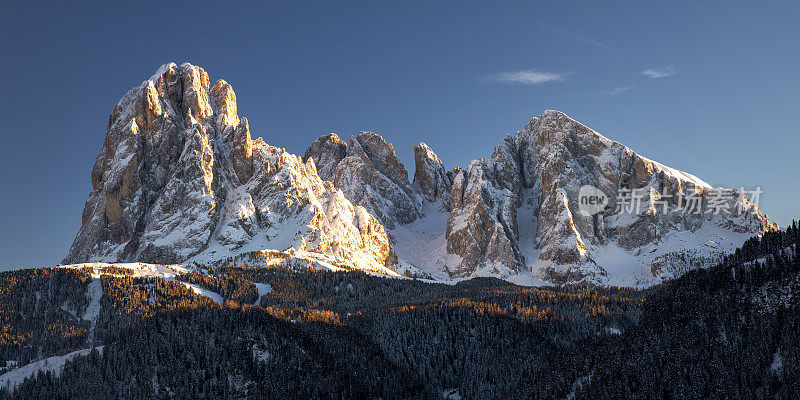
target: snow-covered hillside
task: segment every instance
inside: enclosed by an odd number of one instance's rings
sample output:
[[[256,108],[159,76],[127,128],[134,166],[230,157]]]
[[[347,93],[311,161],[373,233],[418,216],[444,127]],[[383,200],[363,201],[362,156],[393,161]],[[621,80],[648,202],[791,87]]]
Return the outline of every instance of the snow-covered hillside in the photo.
[[[58,377],[63,369],[65,363],[77,357],[89,355],[93,349],[97,349],[101,355],[104,347],[105,346],[98,346],[68,353],[62,356],[56,356],[50,357],[21,366],[13,369],[0,375],[0,388],[6,388],[12,391],[26,379],[35,377],[40,372],[52,372],[54,377]]]

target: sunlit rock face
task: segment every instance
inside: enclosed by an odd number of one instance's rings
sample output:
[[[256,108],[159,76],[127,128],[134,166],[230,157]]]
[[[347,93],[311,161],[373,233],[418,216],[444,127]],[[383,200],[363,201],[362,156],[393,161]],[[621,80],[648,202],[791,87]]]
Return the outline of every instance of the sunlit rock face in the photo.
[[[382,225],[362,207],[355,206],[328,182],[320,178],[314,165],[258,139],[252,141],[247,120],[238,116],[236,97],[232,87],[221,79],[211,86],[209,76],[202,68],[187,64],[165,64],[149,79],[127,93],[111,112],[105,140],[92,172],[93,189],[85,205],[81,227],[63,263],[94,261],[138,261],[158,263],[171,263],[220,259],[243,253],[266,249],[278,250],[347,267],[389,272],[396,260]]]
[[[530,271],[534,277],[548,281],[567,281],[587,278],[602,281],[617,264],[638,263],[651,269],[640,279],[647,280],[679,273],[687,267],[678,260],[695,257],[708,259],[738,246],[749,236],[776,227],[752,202],[736,190],[714,188],[694,176],[664,166],[640,156],[622,144],[609,140],[558,111],[547,111],[527,124],[522,131],[506,137],[489,158],[473,161],[465,170],[456,172],[452,185],[452,211],[447,224],[447,252],[460,257],[458,264],[447,266],[450,275],[464,277],[478,274],[511,277]],[[584,184],[596,187],[609,198],[608,205],[598,214],[582,213],[579,204],[579,191]],[[739,201],[743,201],[743,214],[721,214],[709,209],[710,191],[723,201],[733,213]],[[642,194],[640,209],[616,209],[625,202],[617,196],[633,189]],[[679,198],[691,193],[700,198],[701,213],[680,211]]]

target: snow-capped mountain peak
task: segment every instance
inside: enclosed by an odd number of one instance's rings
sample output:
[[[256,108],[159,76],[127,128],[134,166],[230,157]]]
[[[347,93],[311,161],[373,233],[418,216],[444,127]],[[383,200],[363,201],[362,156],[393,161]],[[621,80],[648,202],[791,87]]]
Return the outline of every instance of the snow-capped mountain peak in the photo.
[[[133,261],[171,263],[191,261],[208,262],[266,249],[275,250],[282,254],[264,253],[277,257],[299,258],[391,274],[396,260],[382,225],[361,207],[355,206],[328,182],[321,180],[313,166],[279,148],[268,145],[262,138],[251,140],[247,119],[238,117],[235,92],[227,82],[219,80],[212,87],[207,73],[200,67],[170,63],[159,68],[155,75],[127,93],[112,111],[105,140],[92,173],[93,190],[84,209],[82,226],[64,263],[94,261]]]

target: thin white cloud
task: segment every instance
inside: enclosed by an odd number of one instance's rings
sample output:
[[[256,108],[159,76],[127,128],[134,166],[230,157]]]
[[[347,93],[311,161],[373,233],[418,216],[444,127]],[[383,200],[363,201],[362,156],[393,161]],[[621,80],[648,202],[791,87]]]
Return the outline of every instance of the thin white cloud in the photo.
[[[608,95],[612,95],[612,96],[621,94],[630,90],[634,88],[636,86],[632,85],[627,86],[617,87],[606,91],[607,96]]]
[[[574,40],[588,44],[595,47],[607,49],[610,47],[594,37],[573,33],[558,27],[550,25],[542,21],[538,21],[537,23],[541,28],[551,32],[556,35]]]
[[[572,35],[572,38],[576,40],[599,48],[607,49],[610,47],[609,46],[595,38],[588,36],[581,35],[575,34],[576,35]]]
[[[671,66],[666,66],[661,68],[650,68],[643,71],[642,70],[642,74],[651,78],[656,79],[667,77],[675,74],[675,69]]]
[[[493,82],[517,84],[532,85],[539,85],[544,83],[564,80],[566,74],[549,72],[544,72],[533,70],[522,70],[524,71],[508,72],[504,72],[492,75],[488,77],[488,80]]]

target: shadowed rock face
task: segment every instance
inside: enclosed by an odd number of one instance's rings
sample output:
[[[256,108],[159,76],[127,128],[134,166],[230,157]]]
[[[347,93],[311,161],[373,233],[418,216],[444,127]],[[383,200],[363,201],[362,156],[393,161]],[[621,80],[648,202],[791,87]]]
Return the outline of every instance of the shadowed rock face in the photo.
[[[423,143],[418,144],[420,145],[414,147],[415,172],[412,184],[415,190],[423,196],[428,202],[436,204],[440,210],[446,211],[450,211],[451,205],[451,193],[452,177],[448,175],[442,163],[430,147]]]
[[[336,168],[341,160],[345,158],[347,154],[347,144],[334,133],[319,137],[306,151],[302,160],[307,163],[309,159],[313,159],[315,163],[320,178],[330,181]]]
[[[517,216],[516,212],[522,201],[522,186],[517,168],[518,162],[514,142],[505,139],[495,150],[491,158],[475,160],[464,170],[458,170],[453,178],[451,195],[452,199],[452,209],[447,225],[447,252],[460,256],[461,264],[449,266],[448,271],[452,277],[470,276],[479,269],[493,275],[501,276],[511,273],[518,273],[524,264],[524,260],[519,250]]]
[[[386,272],[396,261],[382,225],[363,208],[354,206],[327,182],[320,179],[313,165],[268,144],[261,139],[251,140],[247,119],[238,117],[235,93],[229,84],[220,79],[211,87],[208,74],[201,68],[188,64],[163,66],[148,80],[128,92],[112,111],[105,140],[92,172],[93,189],[84,209],[81,228],[63,263],[94,261],[141,261],[159,263],[173,263],[191,260],[206,261],[263,249],[289,250],[293,253],[343,266]]]

